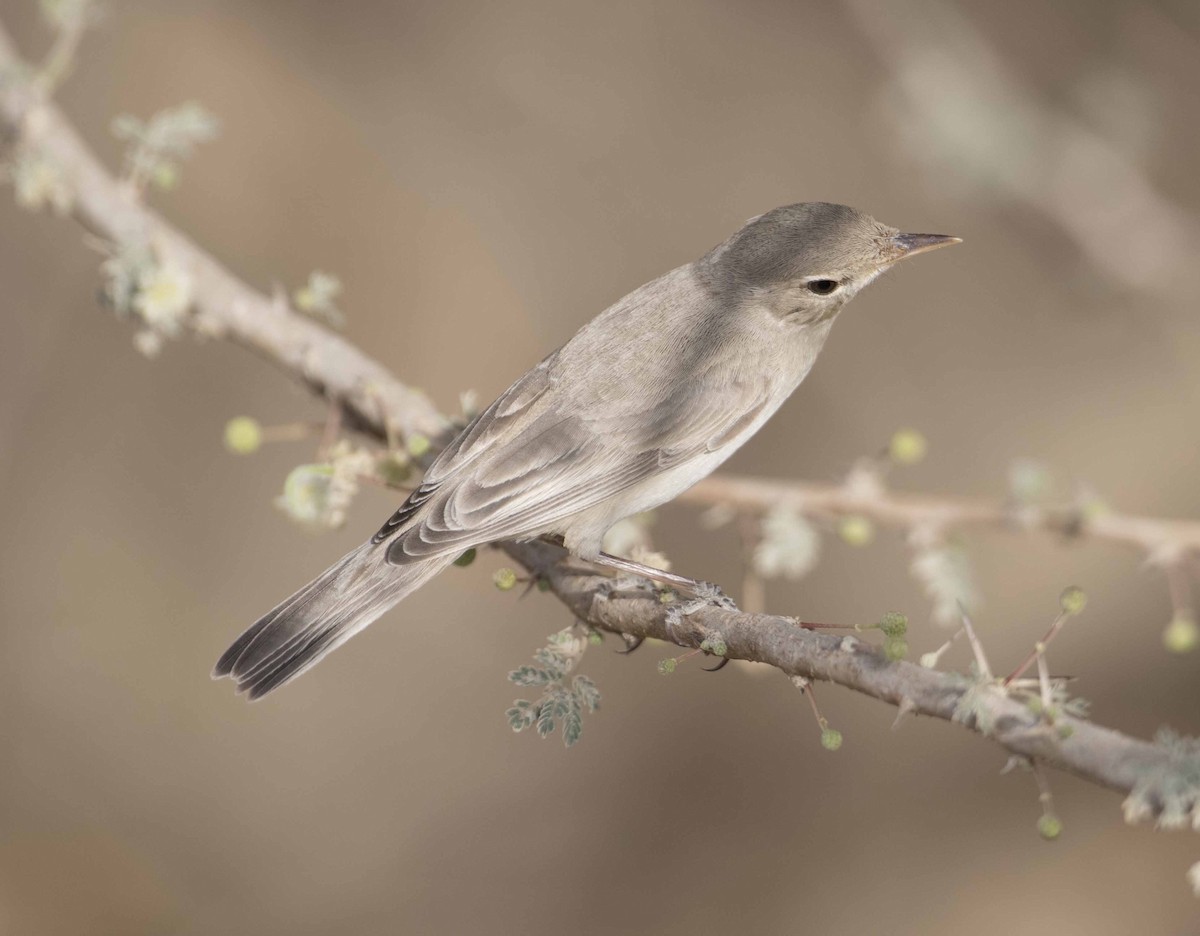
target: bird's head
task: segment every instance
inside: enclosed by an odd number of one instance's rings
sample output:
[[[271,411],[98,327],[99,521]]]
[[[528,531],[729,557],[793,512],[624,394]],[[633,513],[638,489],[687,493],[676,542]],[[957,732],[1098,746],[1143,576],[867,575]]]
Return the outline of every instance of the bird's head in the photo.
[[[861,289],[899,260],[962,241],[950,235],[904,234],[848,206],[817,202],[782,206],[748,221],[741,229],[699,261],[698,268],[708,285],[723,298],[766,308],[786,323],[806,324],[829,320]]]

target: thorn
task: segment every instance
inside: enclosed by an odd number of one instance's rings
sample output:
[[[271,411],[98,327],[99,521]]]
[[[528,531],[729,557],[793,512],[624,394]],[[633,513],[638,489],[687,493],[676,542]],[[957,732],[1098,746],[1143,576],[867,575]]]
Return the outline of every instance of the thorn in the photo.
[[[976,635],[965,606],[960,601],[958,605],[963,623],[963,627],[973,651],[980,676],[984,679],[990,681],[993,676],[981,643]]]
[[[892,730],[896,730],[905,716],[915,712],[917,706],[911,697],[903,696],[898,707],[898,711],[891,727]]]

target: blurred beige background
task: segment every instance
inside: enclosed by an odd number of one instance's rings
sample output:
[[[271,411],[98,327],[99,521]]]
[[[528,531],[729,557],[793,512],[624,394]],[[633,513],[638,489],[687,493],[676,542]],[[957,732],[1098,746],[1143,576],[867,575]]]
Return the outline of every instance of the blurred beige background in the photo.
[[[1200,912],[1183,879],[1200,839],[1122,825],[1118,796],[1054,776],[1064,835],[1052,846],[1037,838],[1035,786],[988,743],[942,723],[910,722],[894,733],[890,708],[832,687],[819,692],[824,712],[846,737],[840,753],[824,752],[804,702],[782,676],[655,672],[658,648],[619,658],[609,642],[582,662],[605,695],[576,749],[510,732],[502,713],[518,693],[504,677],[568,619],[552,600],[498,595],[488,581],[497,556],[443,576],[298,683],[252,707],[207,678],[212,662],[244,625],[370,532],[395,501],[377,490],[362,494],[343,532],[313,538],[271,507],[288,467],[310,457],[309,447],[277,445],[248,460],[226,455],[219,440],[226,419],[247,412],[269,424],[321,416],[321,407],[287,379],[234,346],[174,343],[154,362],[133,352],[129,328],[94,306],[98,259],[69,222],[21,212],[0,192],[0,751],[0,932],[16,934],[752,933],[1192,933]],[[545,3],[112,0],[60,99],[87,139],[115,166],[109,119],[197,99],[222,117],[224,133],[185,167],[182,188],[154,203],[254,285],[298,284],[316,267],[342,277],[349,335],[450,410],[467,387],[488,399],[617,296],[710,248],[750,216],[790,200],[844,200],[902,228],[959,233],[966,245],[898,271],[852,305],[803,390],[729,466],[744,473],[831,480],[905,424],[929,436],[930,458],[895,477],[898,488],[1002,496],[1010,460],[1033,455],[1127,511],[1198,518],[1199,294],[1190,253],[1200,210],[1200,18],[1191,2],[1031,2],[963,6],[806,2]],[[1200,734],[1200,655],[1167,656],[1158,637],[1171,611],[1162,578],[1118,547],[982,533],[969,539],[987,605],[978,622],[997,666],[1013,664],[1047,624],[1062,586],[1078,581],[1092,602],[1052,655],[1101,722],[1144,736],[1163,724]],[[866,550],[832,542],[807,580],[769,586],[770,608],[819,620],[865,620],[897,607],[912,615],[914,656],[940,643],[899,537],[885,534]],[[655,535],[680,569],[734,586],[739,576],[734,534],[700,530],[695,510],[664,508]],[[49,42],[31,0],[0,0],[0,15],[30,55]]]

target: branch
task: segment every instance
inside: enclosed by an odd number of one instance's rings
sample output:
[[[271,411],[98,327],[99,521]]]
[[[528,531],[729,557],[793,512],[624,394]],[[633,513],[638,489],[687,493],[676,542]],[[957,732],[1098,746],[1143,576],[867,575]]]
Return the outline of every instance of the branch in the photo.
[[[1076,506],[1024,508],[989,500],[893,493],[887,490],[859,490],[851,486],[772,480],[722,475],[706,478],[677,498],[678,502],[708,505],[723,504],[743,510],[760,512],[779,506],[789,506],[804,514],[859,515],[884,525],[906,529],[931,528],[940,532],[973,526],[1020,531],[1038,531],[1069,537],[1088,537],[1135,547],[1158,559],[1176,561],[1187,552],[1200,552],[1200,522],[1107,513],[1084,517]]]
[[[1055,722],[1072,733],[1047,731],[1045,722],[1022,703],[995,687],[903,662],[894,663],[856,637],[837,638],[803,629],[792,618],[704,607],[668,628],[668,612],[652,587],[626,594],[612,594],[612,579],[572,568],[559,548],[540,543],[504,543],[501,547],[516,561],[545,582],[580,621],[604,630],[698,647],[705,637],[720,635],[730,658],[767,662],[788,675],[833,682],[910,711],[984,730],[1013,755],[1038,759],[1106,787],[1128,793],[1169,768],[1172,754],[1165,748],[1063,715]],[[343,408],[357,428],[383,441],[393,432],[439,438],[448,424],[425,396],[409,388],[348,341],[245,284],[146,205],[99,162],[57,108],[40,93],[36,82],[0,86],[0,130],[24,147],[32,147],[59,168],[73,191],[75,215],[84,226],[117,243],[148,242],[164,257],[188,270],[193,277],[195,310],[186,324],[197,335],[231,340],[250,349]],[[846,494],[816,487],[714,479],[687,499],[716,496],[748,499],[761,506],[777,493],[836,509]],[[942,501],[888,498],[875,506],[898,523],[949,512],[960,522],[1002,522],[1000,512],[961,501],[949,510]],[[0,74],[19,74],[21,65],[0,25]],[[974,703],[969,717],[956,716],[969,692]]]
[[[855,637],[838,637],[802,628],[794,618],[706,607],[683,618],[683,624],[667,627],[668,610],[653,591],[630,594],[608,594],[611,579],[572,568],[561,549],[543,543],[503,544],[508,555],[550,583],[551,590],[584,622],[607,631],[654,638],[696,648],[707,637],[719,635],[727,648],[726,657],[768,663],[787,675],[832,682],[912,712],[951,721],[970,682],[960,674],[939,672],[906,662],[890,662],[870,644]],[[975,721],[992,723],[991,738],[1013,754],[1039,760],[1111,789],[1129,793],[1142,777],[1167,765],[1167,753],[1160,747],[1066,715],[1055,722],[1071,726],[1070,736],[1064,740],[1038,720],[1023,703],[998,691],[988,692],[983,716]]]
[[[34,150],[63,174],[73,193],[76,216],[85,227],[118,244],[150,244],[161,258],[187,270],[193,280],[195,309],[187,324],[196,335],[229,340],[249,348],[343,408],[352,425],[377,436],[392,434],[441,438],[449,425],[426,396],[395,379],[382,364],[368,357],[344,338],[290,310],[284,300],[260,293],[235,277],[214,258],[142,202],[136,191],[118,181],[96,158],[58,108],[41,93],[37,84],[0,78],[0,119],[6,136],[14,136],[22,146]],[[5,29],[0,24],[0,76],[19,76],[24,68]]]

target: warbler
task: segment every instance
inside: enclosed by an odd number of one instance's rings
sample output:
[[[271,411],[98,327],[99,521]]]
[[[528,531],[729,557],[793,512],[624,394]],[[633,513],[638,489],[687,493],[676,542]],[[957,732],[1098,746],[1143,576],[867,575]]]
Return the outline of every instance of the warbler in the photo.
[[[555,536],[580,560],[662,578],[663,574],[602,553],[602,537],[615,522],[668,501],[713,471],[749,439],[792,393],[810,371],[841,308],[878,276],[902,259],[961,241],[953,236],[903,233],[849,207],[826,202],[782,206],[752,219],[708,253],[638,288],[601,313],[513,384],[442,450],[412,494],[371,538],[258,620],[231,645],[214,668],[214,678],[229,676],[250,699],[259,698],[312,666],[472,547],[499,541]]]

